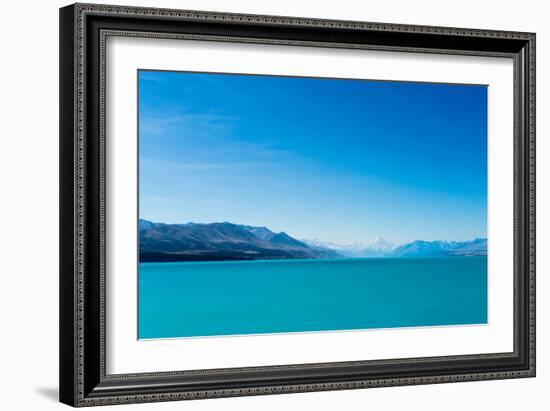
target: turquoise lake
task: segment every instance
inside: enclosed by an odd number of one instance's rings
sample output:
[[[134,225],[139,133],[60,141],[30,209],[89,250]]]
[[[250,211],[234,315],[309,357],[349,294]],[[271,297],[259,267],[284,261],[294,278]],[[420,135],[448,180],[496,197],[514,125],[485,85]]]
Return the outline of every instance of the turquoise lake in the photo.
[[[164,338],[318,331],[444,325],[487,324],[487,257],[471,257],[337,259],[238,261],[163,263],[141,263],[139,277],[139,338]]]

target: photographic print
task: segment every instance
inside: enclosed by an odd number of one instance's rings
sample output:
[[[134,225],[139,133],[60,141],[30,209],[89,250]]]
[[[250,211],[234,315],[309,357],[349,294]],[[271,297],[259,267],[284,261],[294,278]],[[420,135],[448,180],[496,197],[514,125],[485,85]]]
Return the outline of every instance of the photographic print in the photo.
[[[455,84],[242,74],[138,70],[139,193],[139,237],[138,338],[146,339],[357,330],[410,327],[482,325],[488,323],[487,206],[487,86],[482,84]]]

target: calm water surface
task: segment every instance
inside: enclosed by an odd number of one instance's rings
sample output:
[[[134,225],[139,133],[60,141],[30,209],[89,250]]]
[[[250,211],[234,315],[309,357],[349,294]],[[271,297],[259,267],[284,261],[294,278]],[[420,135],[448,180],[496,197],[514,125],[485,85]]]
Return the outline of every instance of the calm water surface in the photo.
[[[141,263],[139,278],[139,338],[157,338],[314,331],[421,326],[471,324],[487,323],[487,257],[450,257],[446,258],[405,258],[305,260],[157,263]]]

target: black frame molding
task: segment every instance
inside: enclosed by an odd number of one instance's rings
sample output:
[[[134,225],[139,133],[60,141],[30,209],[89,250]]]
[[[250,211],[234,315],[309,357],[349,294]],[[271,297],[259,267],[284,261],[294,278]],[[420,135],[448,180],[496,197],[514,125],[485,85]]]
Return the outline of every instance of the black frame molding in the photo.
[[[76,4],[60,8],[60,401],[73,406],[84,406],[313,391],[527,377],[535,377],[535,34],[529,33],[267,16],[85,4]],[[514,352],[463,356],[288,365],[210,370],[194,370],[109,376],[105,371],[105,127],[105,42],[108,36],[127,36],[345,48],[513,58],[514,64],[514,184],[515,190],[514,243]]]

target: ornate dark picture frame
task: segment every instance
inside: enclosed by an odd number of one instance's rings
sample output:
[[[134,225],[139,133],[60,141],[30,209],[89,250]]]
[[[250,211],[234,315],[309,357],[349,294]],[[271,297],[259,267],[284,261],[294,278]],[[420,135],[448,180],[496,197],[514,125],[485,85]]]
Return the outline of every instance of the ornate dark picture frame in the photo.
[[[75,406],[84,406],[312,391],[528,377],[535,377],[535,34],[529,33],[342,21],[84,4],[76,4],[60,9],[60,237],[60,401]],[[346,48],[514,58],[514,242],[514,352],[462,356],[363,361],[359,358],[355,362],[272,366],[194,371],[190,370],[126,375],[108,375],[105,371],[105,85],[105,41],[108,36],[129,36]]]

